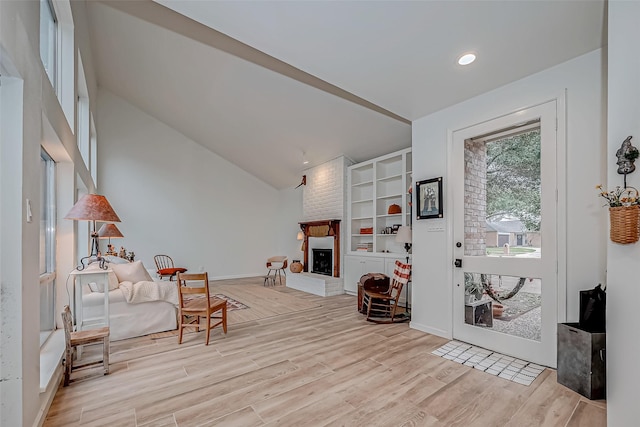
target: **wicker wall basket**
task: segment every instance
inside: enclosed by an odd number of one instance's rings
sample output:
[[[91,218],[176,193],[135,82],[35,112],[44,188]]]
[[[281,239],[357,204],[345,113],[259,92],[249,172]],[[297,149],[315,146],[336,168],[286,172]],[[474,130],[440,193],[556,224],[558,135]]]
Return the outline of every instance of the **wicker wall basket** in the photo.
[[[610,214],[610,238],[612,242],[623,244],[628,244],[637,242],[639,239],[639,232],[640,208],[637,204],[632,206],[612,207],[609,208]]]

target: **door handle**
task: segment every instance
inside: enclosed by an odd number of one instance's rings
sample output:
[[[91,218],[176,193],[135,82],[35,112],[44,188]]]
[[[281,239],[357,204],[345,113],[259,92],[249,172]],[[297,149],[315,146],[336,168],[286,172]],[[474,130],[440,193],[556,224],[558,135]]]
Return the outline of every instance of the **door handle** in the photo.
[[[462,259],[455,259],[454,264],[455,267],[460,268],[462,267]]]

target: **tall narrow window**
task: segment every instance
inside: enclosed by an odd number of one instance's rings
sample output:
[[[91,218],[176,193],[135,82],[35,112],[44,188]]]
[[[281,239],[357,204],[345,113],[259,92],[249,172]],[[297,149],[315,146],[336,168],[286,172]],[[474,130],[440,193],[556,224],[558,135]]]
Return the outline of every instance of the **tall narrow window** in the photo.
[[[42,149],[40,167],[41,182],[40,236],[40,261],[39,265],[40,281],[40,346],[44,343],[55,328],[55,253],[56,230],[55,205],[55,163],[46,152]]]
[[[57,90],[57,41],[58,25],[54,8],[50,0],[40,0],[40,56],[46,72],[55,90]]]

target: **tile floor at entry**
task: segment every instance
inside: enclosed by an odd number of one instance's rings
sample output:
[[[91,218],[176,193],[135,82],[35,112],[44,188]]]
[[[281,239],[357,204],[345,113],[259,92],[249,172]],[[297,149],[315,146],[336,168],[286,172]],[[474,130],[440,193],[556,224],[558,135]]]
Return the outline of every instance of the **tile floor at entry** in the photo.
[[[529,386],[545,368],[545,367],[528,362],[523,360],[508,356],[462,342],[456,341],[451,341],[443,346],[433,351],[432,354],[436,355],[499,377],[510,381]]]

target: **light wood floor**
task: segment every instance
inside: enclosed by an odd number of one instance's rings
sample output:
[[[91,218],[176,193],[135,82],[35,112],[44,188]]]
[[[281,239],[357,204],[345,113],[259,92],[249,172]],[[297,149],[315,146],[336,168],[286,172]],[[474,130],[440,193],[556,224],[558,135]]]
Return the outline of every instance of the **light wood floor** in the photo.
[[[204,346],[204,333],[187,334],[182,345],[177,345],[177,337],[143,337],[111,343],[111,373],[107,376],[95,376],[58,390],[44,426],[261,426],[265,425],[304,426],[560,426],[606,426],[606,402],[590,401],[556,383],[556,372],[547,368],[528,388],[429,354],[444,343],[445,339],[409,329],[408,324],[380,325],[369,323],[356,310],[356,298],[348,295],[324,298],[279,286],[272,288],[263,288],[261,278],[212,282],[214,292],[227,294],[251,307],[230,312],[228,335],[223,336],[219,327],[212,334],[210,346]]]

